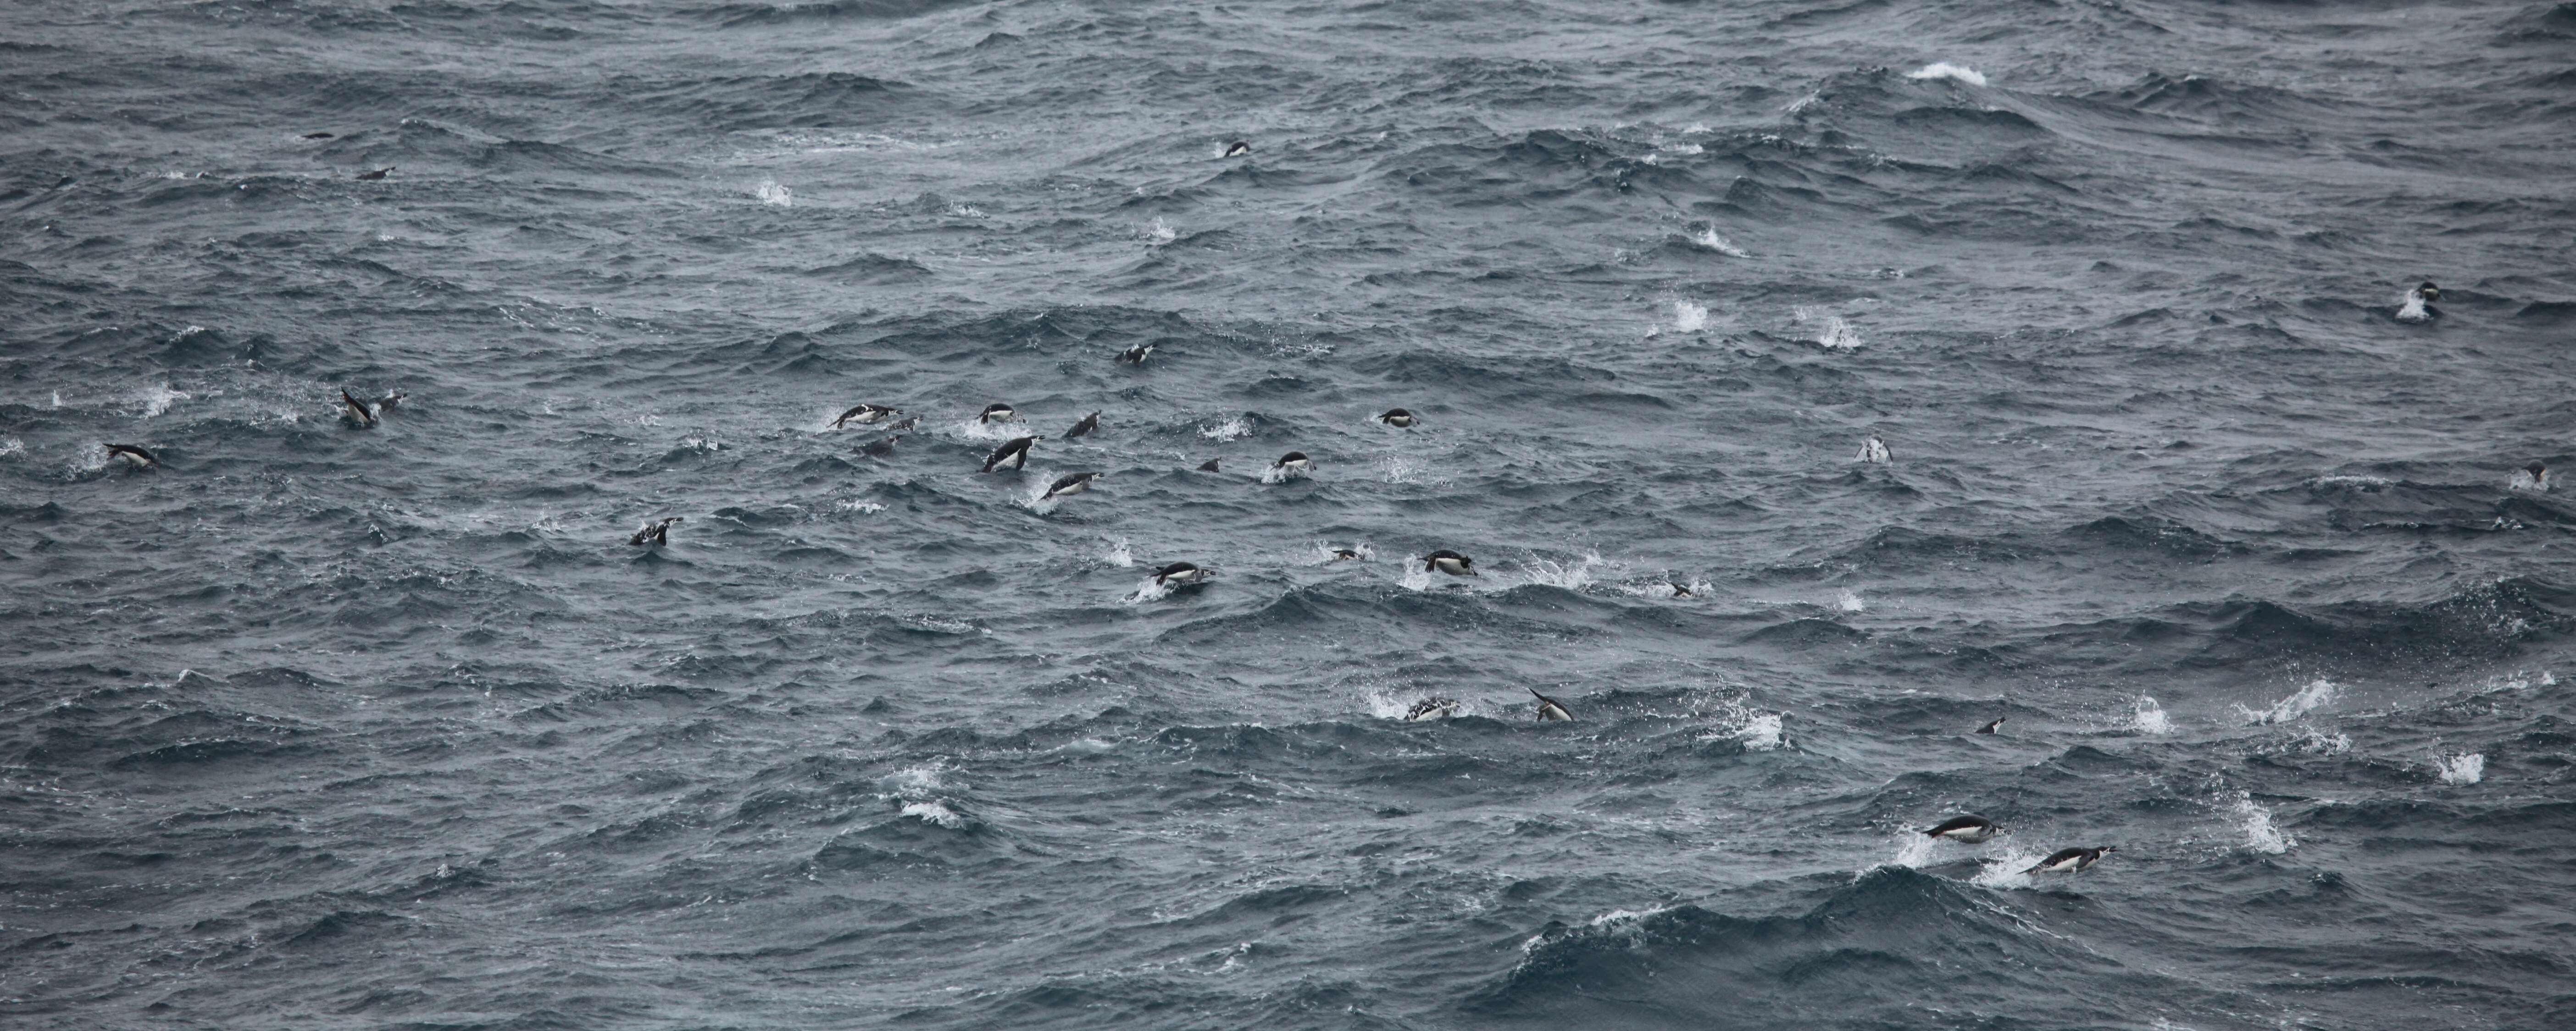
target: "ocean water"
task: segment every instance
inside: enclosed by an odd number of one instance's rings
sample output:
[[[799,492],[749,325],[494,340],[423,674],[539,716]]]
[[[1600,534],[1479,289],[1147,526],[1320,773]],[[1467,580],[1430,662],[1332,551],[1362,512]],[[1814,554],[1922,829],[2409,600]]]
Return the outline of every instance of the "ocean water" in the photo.
[[[2561,1028],[2574,1026],[2570,504],[2508,484],[2524,462],[2568,465],[2576,291],[2576,4],[1969,2],[1107,4],[858,0],[12,0],[0,20],[0,1026],[35,1028]],[[883,456],[831,419],[863,401],[921,417]],[[1967,811],[2004,824],[1984,846],[1929,842],[1918,830]],[[2117,848],[2082,874],[2024,875],[2038,857],[2072,845]],[[340,390],[407,399],[372,430],[340,419]],[[978,473],[988,451],[1042,433],[1025,472]],[[1151,570],[1184,559],[1216,570],[1204,587],[1156,589]],[[1423,573],[1436,548],[1474,555],[1481,577]],[[1463,703],[1453,720],[1397,718],[1433,693]],[[1046,482],[1106,471],[1090,492],[1041,502]],[[1534,723],[1532,689],[1565,701],[1574,723]],[[628,547],[638,524],[670,515],[668,547]],[[159,453],[148,472],[105,461],[111,442]],[[1288,450],[1314,456],[1311,476],[1263,481]]]

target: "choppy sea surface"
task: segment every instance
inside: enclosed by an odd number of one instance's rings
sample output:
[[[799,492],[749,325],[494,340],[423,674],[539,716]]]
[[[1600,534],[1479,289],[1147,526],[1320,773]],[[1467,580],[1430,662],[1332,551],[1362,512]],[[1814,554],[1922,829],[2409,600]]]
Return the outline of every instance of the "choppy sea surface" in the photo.
[[[2576,4],[2040,0],[1208,4],[493,0],[11,0],[0,19],[0,1024],[26,1028],[2564,1028],[2576,1025],[2576,747],[2570,494],[2511,482],[2526,462],[2576,468]],[[1985,845],[1932,842],[1920,829],[1967,812],[2004,825]],[[2021,872],[2060,847],[2117,846],[2082,874]],[[340,391],[405,400],[370,430],[341,417]],[[916,428],[830,426],[860,402],[902,408]],[[1024,471],[977,471],[999,442],[1042,433]],[[1151,571],[1178,560],[1215,570],[1203,587],[1158,589]],[[1479,577],[1424,573],[1436,548],[1473,555]],[[1059,475],[1106,472],[1089,493],[1040,499]],[[672,515],[668,546],[628,546],[637,525]],[[1536,723],[1533,689],[1565,702],[1573,723]],[[1403,721],[1427,696],[1458,700],[1453,719]],[[106,443],[156,452],[156,470],[107,461]],[[1291,449],[1314,457],[1311,476],[1265,475]]]

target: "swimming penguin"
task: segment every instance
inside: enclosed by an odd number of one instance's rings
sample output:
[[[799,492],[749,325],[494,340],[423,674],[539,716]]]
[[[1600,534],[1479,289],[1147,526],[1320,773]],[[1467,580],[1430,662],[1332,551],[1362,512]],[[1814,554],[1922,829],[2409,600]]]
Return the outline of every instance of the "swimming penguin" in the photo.
[[[897,422],[888,427],[889,431],[896,432],[909,431],[917,428],[921,416],[913,415]]]
[[[404,392],[395,391],[378,400],[376,404],[376,413],[379,418],[392,413],[407,396]]]
[[[862,453],[874,458],[886,458],[894,453],[896,441],[900,438],[893,436],[888,436],[881,439],[868,443],[861,448]]]
[[[334,138],[335,134],[327,131],[318,131],[302,134],[301,138],[308,140],[318,140]]]
[[[1464,555],[1448,549],[1441,549],[1431,553],[1424,558],[1426,572],[1436,571],[1455,576],[1480,576],[1473,567],[1473,559]]]
[[[108,444],[104,445],[110,460],[122,459],[129,467],[137,470],[155,468],[159,463],[157,457],[141,446],[121,444]]]
[[[2428,280],[2407,292],[2394,318],[2403,321],[2423,321],[2438,317],[2443,313],[2430,306],[2441,298],[2441,289]]]
[[[1977,729],[1974,733],[1991,735],[1997,733],[2001,724],[2005,722],[2006,717],[1998,717]]]
[[[1153,579],[1157,585],[1182,586],[1196,585],[1213,577],[1211,572],[1188,562],[1175,562],[1158,569]]]
[[[1227,145],[1222,156],[1228,158],[1248,155],[1251,150],[1251,146],[1247,140],[1234,140]]]
[[[2548,471],[2544,463],[2535,461],[2515,472],[2509,484],[2510,489],[2534,492],[2545,492],[2549,490]]]
[[[1407,711],[1402,718],[1409,722],[1451,718],[1460,709],[1461,703],[1454,699],[1435,695],[1418,700]]]
[[[1999,825],[1987,818],[1976,815],[1965,815],[1952,818],[1921,832],[1930,837],[1972,844],[1981,843],[1991,839],[1999,830]]]
[[[1310,474],[1314,463],[1302,452],[1293,451],[1285,454],[1274,463],[1272,470],[1283,478],[1290,476]]]
[[[1064,436],[1068,439],[1079,438],[1092,432],[1098,428],[1098,417],[1100,412],[1094,411],[1077,422]]]
[[[1410,428],[1416,424],[1417,418],[1407,410],[1402,408],[1393,408],[1377,417],[1378,421],[1395,428]]]
[[[1039,500],[1046,500],[1087,491],[1095,480],[1106,474],[1098,472],[1085,472],[1064,476],[1053,483]]]
[[[1692,593],[1686,585],[1677,581],[1668,583],[1673,592],[1673,596],[1677,598],[1692,597]]]
[[[1120,363],[1138,365],[1142,365],[1158,345],[1149,342],[1132,347],[1120,353],[1115,360]]]
[[[2116,850],[2112,845],[2093,848],[2070,847],[2052,854],[2024,871],[2024,875],[2046,872],[2077,872],[2088,868],[2108,853]]]
[[[984,464],[982,472],[989,473],[1004,467],[1016,470],[1023,469],[1032,443],[1046,438],[1042,436],[1023,436],[1008,441],[990,455]]]
[[[390,172],[394,170],[394,165],[383,168],[362,172],[355,176],[356,180],[367,181],[377,181],[384,180]]]
[[[1198,471],[1210,472],[1213,473],[1220,472],[1220,459],[1214,459],[1212,458],[1198,467]]]
[[[1878,434],[1873,433],[1860,447],[1856,457],[1860,462],[1883,464],[1891,461],[1891,453]]]
[[[1014,421],[1017,417],[1017,411],[1009,404],[997,402],[988,406],[978,417],[978,423],[990,423]]]
[[[1358,551],[1348,548],[1333,548],[1331,552],[1330,561],[1361,560],[1362,556]]]
[[[683,520],[683,517],[667,517],[657,522],[648,522],[632,536],[628,542],[630,546],[657,546],[668,545],[667,533],[671,525]]]
[[[344,406],[344,416],[358,428],[374,428],[378,423],[378,418],[365,403],[358,400],[344,388],[342,395]]]
[[[840,428],[853,423],[864,425],[874,424],[894,415],[901,414],[899,410],[886,406],[863,403],[841,414],[832,424],[834,428]]]
[[[1573,721],[1571,713],[1561,702],[1539,693],[1532,689],[1528,689],[1538,700],[1536,719],[1541,722],[1554,721]]]

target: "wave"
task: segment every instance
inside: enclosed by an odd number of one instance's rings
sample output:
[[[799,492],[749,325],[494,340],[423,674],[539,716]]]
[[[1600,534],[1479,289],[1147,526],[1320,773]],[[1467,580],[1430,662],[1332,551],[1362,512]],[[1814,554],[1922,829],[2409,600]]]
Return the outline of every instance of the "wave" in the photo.
[[[2014,998],[2023,1018],[2053,1027],[2125,1024],[2128,995],[2101,980],[2118,966],[2074,939],[2029,932],[2017,917],[1984,902],[1951,882],[1902,866],[1872,868],[1800,917],[1732,917],[1690,904],[1638,911],[1613,911],[1579,925],[1549,924],[1523,944],[1524,958],[1498,982],[1471,994],[1463,1008],[1483,1018],[1564,1026],[1675,1027],[1774,1027],[1780,1013],[1804,1012],[1829,997],[1835,1026],[1905,1026],[1918,1022],[1925,998]],[[2162,979],[2132,972],[2120,978]]]

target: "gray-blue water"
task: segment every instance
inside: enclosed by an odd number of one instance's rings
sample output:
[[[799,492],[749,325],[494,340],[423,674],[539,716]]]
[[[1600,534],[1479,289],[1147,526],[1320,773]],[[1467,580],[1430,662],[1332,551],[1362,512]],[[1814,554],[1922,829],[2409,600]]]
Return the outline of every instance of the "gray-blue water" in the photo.
[[[2509,479],[2526,462],[2574,466],[2576,4],[2079,2],[1089,3],[12,0],[0,18],[0,1025],[36,1028],[2564,1028],[2576,1023],[2572,507]],[[1988,844],[1934,843],[1918,831],[1962,812],[2004,824]],[[371,430],[340,417],[340,390],[406,399]],[[919,415],[915,430],[828,425],[861,402]],[[2023,875],[2041,855],[2116,845],[2084,873]],[[1024,471],[976,471],[1005,438],[1042,433]],[[1166,594],[1151,570],[1185,559],[1216,579]],[[1472,555],[1479,577],[1422,573],[1437,548]],[[1038,503],[1047,482],[1106,471],[1089,493]],[[1311,476],[1263,482],[1288,450],[1314,456]],[[1399,718],[1434,694],[1462,703],[1448,721]],[[1575,722],[1536,723],[1532,689],[1564,701]],[[107,443],[156,452],[157,470],[108,462]],[[674,515],[667,547],[625,542]]]

